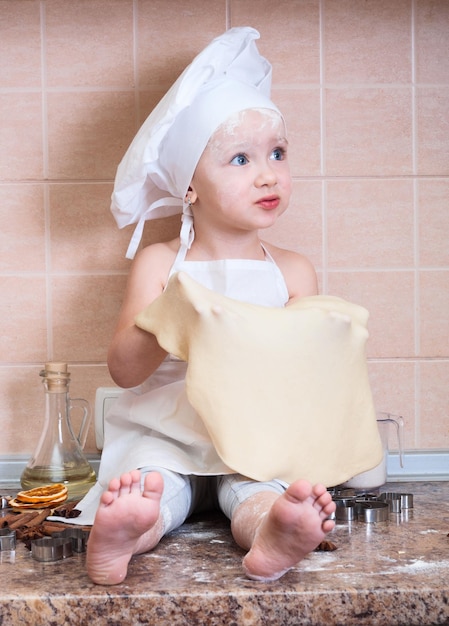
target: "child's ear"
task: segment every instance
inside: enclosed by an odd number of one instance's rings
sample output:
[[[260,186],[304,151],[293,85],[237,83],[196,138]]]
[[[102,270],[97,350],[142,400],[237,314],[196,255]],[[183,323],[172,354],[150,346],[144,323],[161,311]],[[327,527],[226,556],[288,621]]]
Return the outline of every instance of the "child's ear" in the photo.
[[[190,199],[190,203],[193,204],[195,203],[198,197],[198,196],[194,188],[195,187],[189,186],[185,199],[187,203]]]

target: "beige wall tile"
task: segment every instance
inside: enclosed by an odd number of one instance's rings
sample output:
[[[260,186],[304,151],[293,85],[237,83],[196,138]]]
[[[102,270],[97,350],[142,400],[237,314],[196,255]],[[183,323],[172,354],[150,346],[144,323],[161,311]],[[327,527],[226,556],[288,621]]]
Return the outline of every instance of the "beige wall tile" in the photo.
[[[368,309],[370,315],[368,325],[370,335],[367,348],[368,357],[411,357],[415,355],[414,344],[414,277],[412,271],[396,272],[380,272],[368,271],[366,272],[329,272],[328,281],[328,293],[337,296],[347,299]]]
[[[45,400],[39,372],[42,365],[24,365],[18,366],[6,366],[0,367],[0,413],[2,417],[2,435],[0,439],[0,455],[19,454],[32,454],[38,442],[44,422]]]
[[[385,176],[412,173],[412,137],[411,92],[408,88],[390,88],[378,88],[326,89],[326,174],[332,176],[352,175],[367,176]]]
[[[257,44],[261,54],[268,58],[273,67],[273,85],[286,84],[295,85],[320,82],[320,64],[319,3],[314,0],[279,0],[275,3],[271,0],[247,0],[243,3],[236,0],[231,0],[230,7],[231,26],[251,26],[259,30],[261,37]]]
[[[0,180],[42,179],[43,175],[42,117],[42,96],[38,93],[13,93],[0,93]]]
[[[163,0],[138,0],[138,62],[140,87],[157,86],[169,87],[198,53],[215,37],[226,30],[226,6],[224,0],[178,0],[174,3]]]
[[[166,218],[159,219],[148,221],[146,222],[142,239],[142,248],[154,243],[165,241],[169,241],[178,237],[180,233],[181,225],[181,215],[176,215]],[[132,233],[132,226],[127,230],[128,244]]]
[[[327,188],[328,261],[331,268],[377,268],[412,267],[414,260],[414,232],[413,183],[408,180],[378,180],[356,180],[328,181]]]
[[[420,400],[421,404],[420,431],[420,435],[417,448],[428,448],[445,449],[449,448],[449,421],[448,416],[449,410],[448,391],[449,369],[449,363],[447,360],[439,362],[423,361],[420,365]]]
[[[321,199],[321,183],[317,181],[294,181],[292,197],[289,207],[274,226],[260,233],[262,238],[276,245],[299,252],[307,257],[317,268],[322,266],[322,236]]]
[[[105,362],[108,348],[117,319],[119,310],[125,289],[126,277],[119,275],[106,276],[100,275],[69,275],[52,277],[53,348],[54,358],[61,361]]]
[[[449,180],[433,180],[420,179],[418,188],[419,218],[419,258],[422,266],[449,267],[449,262],[449,189]]]
[[[49,175],[51,179],[78,179],[89,180],[115,177],[116,169],[135,133],[136,128],[134,98],[131,93],[123,92],[70,92],[68,93],[49,93],[48,98],[49,123],[48,128],[49,158]]]
[[[2,0],[0,4],[1,26],[0,49],[0,85],[4,88],[40,88],[42,79],[40,50],[41,44],[40,21],[40,7],[38,2],[31,3],[27,0],[16,0],[12,2],[8,0]]]
[[[449,3],[445,0],[422,0],[416,3],[416,75],[418,83],[445,84],[449,83],[448,44],[449,22]]]
[[[449,126],[448,121],[449,99],[449,87],[426,87],[417,89],[417,153],[418,175],[449,175]]]
[[[403,449],[408,450],[416,448],[415,423],[415,370],[416,366],[413,362],[393,361],[383,360],[385,361],[370,361],[368,365],[374,404],[378,413],[383,412],[401,416],[404,420],[403,439]],[[389,444],[392,450],[398,449],[397,437],[393,429],[389,438]]]
[[[165,90],[157,89],[151,90],[143,90],[139,92],[139,105],[138,126],[140,127],[146,119],[150,114],[155,106],[156,106],[166,93]]]
[[[0,353],[4,362],[11,363],[23,363],[41,361],[46,358],[47,350],[46,286],[44,276],[0,276],[0,318],[2,322],[2,331],[0,341]]]
[[[279,89],[272,89],[272,98],[280,110],[285,120],[289,145],[288,155],[292,176],[318,176],[321,172],[320,132],[320,94],[318,89],[283,90]]]
[[[325,2],[324,7],[325,24],[324,35],[325,57],[325,79],[327,83],[408,83],[411,79],[411,3],[407,0],[369,0],[362,2],[358,0],[340,0],[336,2]]]
[[[50,185],[51,267],[53,271],[80,271],[93,272],[101,270],[128,270],[129,264],[125,256],[131,234],[130,229],[119,230],[110,209],[110,199],[112,188],[110,183],[79,183]]]
[[[0,271],[18,272],[25,271],[45,272],[46,266],[45,218],[44,207],[44,191],[42,185],[26,184],[0,185],[0,222],[2,226],[0,230]]]
[[[421,271],[419,275],[420,291],[420,300],[419,304],[420,316],[420,356],[425,357],[446,357],[449,353],[449,270],[441,271]]]
[[[72,3],[65,0],[54,0],[46,5],[46,48],[47,82],[49,87],[79,86],[132,87],[134,82],[133,53],[133,0],[78,0]]]

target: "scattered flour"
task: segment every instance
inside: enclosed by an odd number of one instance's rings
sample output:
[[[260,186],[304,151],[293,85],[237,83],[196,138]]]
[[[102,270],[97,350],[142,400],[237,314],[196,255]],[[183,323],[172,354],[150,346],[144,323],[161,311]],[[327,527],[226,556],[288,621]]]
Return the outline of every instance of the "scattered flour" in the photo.
[[[396,563],[397,561],[397,559],[387,556],[380,556],[380,560],[385,561],[391,563]]]
[[[301,561],[300,566],[301,571],[324,571],[329,569],[329,567],[335,563],[337,559],[332,553],[321,552],[317,552],[310,555]]]
[[[212,540],[216,537],[218,533],[214,531],[201,531],[197,532],[195,531],[187,530],[182,532],[183,537],[183,541],[185,536],[185,538],[199,539],[204,541],[208,539]]]
[[[449,561],[436,561],[430,562],[420,559],[414,559],[407,563],[392,567],[387,570],[378,572],[383,575],[398,574],[411,574],[434,573],[441,571],[445,571],[449,572]]]
[[[374,569],[372,573],[381,575],[414,574],[425,574],[449,572],[449,560],[427,562],[423,557],[410,560],[406,562],[399,561],[393,557],[387,556],[380,556],[379,563],[383,562],[385,568]],[[323,571],[342,570],[338,575],[352,577],[356,572],[351,568],[356,568],[356,564],[339,564],[336,556],[330,553],[313,553],[300,562],[299,567],[300,571],[316,572]]]
[[[195,582],[204,583],[210,583],[214,582],[214,577],[212,573],[211,572],[203,571],[198,571],[193,573],[192,577]]]

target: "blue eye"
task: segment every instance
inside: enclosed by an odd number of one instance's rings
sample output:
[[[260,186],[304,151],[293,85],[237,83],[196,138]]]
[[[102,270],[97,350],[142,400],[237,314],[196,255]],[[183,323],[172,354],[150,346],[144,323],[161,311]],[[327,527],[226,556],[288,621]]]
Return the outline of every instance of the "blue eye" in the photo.
[[[276,160],[283,160],[285,157],[286,152],[285,149],[281,148],[277,148],[273,150],[270,156],[271,159]]]
[[[231,164],[240,166],[244,165],[248,163],[248,161],[247,157],[243,154],[237,154],[230,162]]]

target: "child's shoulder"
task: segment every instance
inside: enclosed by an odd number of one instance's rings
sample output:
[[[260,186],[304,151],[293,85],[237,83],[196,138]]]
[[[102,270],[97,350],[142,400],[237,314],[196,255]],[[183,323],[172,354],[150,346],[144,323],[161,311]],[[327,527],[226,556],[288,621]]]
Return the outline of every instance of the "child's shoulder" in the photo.
[[[161,276],[167,275],[176,257],[179,246],[179,238],[173,240],[151,244],[143,248],[137,253],[133,263],[133,273],[140,273],[142,272],[147,273],[151,271],[152,274],[157,274]]]
[[[313,266],[309,259],[301,253],[274,245],[274,244],[263,241],[262,243],[273,259],[278,265],[292,265],[296,267],[301,266],[305,269],[313,269]]]
[[[135,260],[140,263],[144,263],[158,261],[163,262],[169,260],[174,260],[179,248],[179,238],[178,238],[164,242],[160,242],[151,244],[141,249],[136,256]]]
[[[281,248],[269,243],[263,242],[265,247],[282,273],[286,282],[289,293],[291,299],[308,295],[315,295],[317,292],[317,280],[316,271],[313,265],[309,259],[301,253],[287,249]]]

